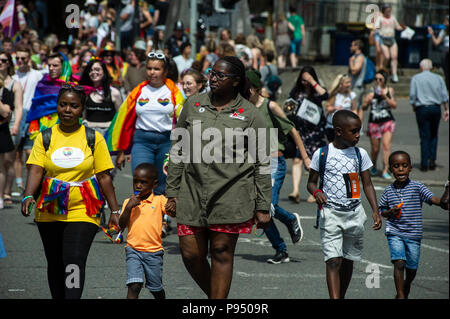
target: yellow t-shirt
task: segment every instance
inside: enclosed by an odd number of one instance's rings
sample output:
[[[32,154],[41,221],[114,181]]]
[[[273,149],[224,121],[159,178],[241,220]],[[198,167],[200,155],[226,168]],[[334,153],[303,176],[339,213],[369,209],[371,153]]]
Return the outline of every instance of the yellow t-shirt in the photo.
[[[162,229],[162,218],[165,213],[165,205],[167,201],[166,197],[162,195],[155,195],[152,193],[148,198],[144,200],[137,206],[132,209],[128,225],[127,246],[142,252],[155,252],[163,250],[161,235]],[[122,211],[123,212],[129,200],[130,199],[126,199],[123,204]]]
[[[93,155],[87,143],[85,129],[83,125],[76,131],[71,133],[64,133],[57,124],[52,129],[52,134],[50,144],[46,153],[45,151],[41,132],[37,137],[27,163],[42,166],[45,170],[45,176],[54,178],[68,182],[76,182],[83,181],[103,171],[110,170],[114,168],[106,143],[101,133],[95,132],[95,150]],[[53,214],[36,209],[35,216],[35,221],[40,222],[51,222],[55,221],[74,222],[89,222],[99,225],[100,221],[100,217],[89,217],[86,213],[86,208],[79,187],[70,187],[68,206],[68,215]]]

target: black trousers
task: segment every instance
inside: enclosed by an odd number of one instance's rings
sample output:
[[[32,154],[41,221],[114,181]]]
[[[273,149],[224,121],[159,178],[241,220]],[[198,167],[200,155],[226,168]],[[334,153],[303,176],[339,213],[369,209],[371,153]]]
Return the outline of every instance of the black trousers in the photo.
[[[53,299],[80,299],[82,294],[85,278],[85,269],[87,257],[94,238],[97,232],[98,228],[95,224],[87,222],[38,222],[37,224],[44,248],[45,254],[47,261],[47,271],[49,288]]]

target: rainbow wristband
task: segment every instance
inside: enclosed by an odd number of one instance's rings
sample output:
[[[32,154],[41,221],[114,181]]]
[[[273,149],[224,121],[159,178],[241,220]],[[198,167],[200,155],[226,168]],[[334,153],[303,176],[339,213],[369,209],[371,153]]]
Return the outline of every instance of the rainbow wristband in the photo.
[[[31,195],[29,195],[25,197],[21,200],[22,205],[28,198],[33,198],[35,197]]]

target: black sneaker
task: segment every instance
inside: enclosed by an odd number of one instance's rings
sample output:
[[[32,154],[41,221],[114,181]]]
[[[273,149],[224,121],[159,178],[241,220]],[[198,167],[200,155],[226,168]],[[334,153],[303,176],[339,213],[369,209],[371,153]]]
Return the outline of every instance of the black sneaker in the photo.
[[[279,251],[281,252],[277,252],[274,257],[267,260],[268,263],[275,264],[286,263],[290,261],[288,254],[286,251]]]
[[[302,229],[299,215],[297,213],[293,213],[293,214],[295,217],[290,224],[288,228],[293,244],[295,244],[303,239],[303,229]]]

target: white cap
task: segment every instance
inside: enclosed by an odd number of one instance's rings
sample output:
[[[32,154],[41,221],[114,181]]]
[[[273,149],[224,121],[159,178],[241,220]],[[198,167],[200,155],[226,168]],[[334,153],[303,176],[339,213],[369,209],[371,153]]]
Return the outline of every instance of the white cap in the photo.
[[[132,1],[130,0],[121,0],[121,1],[123,5],[127,5]]]
[[[94,0],[86,0],[85,4],[83,5],[86,7],[90,5],[97,5],[97,2]]]
[[[134,48],[144,50],[144,52],[147,48],[146,47],[145,41],[141,40],[137,40],[134,44]]]

